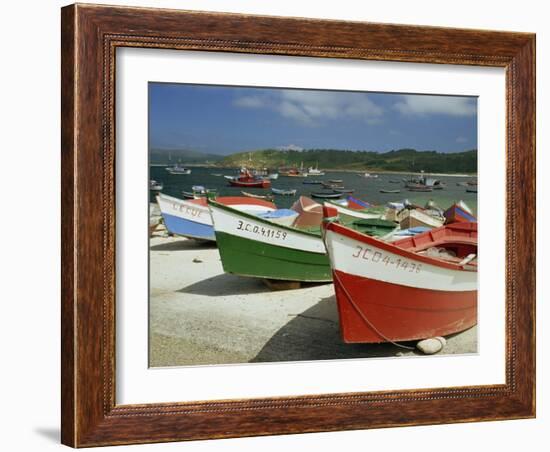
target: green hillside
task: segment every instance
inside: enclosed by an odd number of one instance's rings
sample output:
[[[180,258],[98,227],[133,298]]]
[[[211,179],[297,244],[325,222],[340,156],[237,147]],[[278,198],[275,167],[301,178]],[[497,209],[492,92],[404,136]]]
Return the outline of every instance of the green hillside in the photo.
[[[248,152],[237,153],[226,157],[217,164],[218,166],[231,167],[238,167],[242,166],[276,168],[284,166],[289,167],[298,167],[302,165],[306,168],[310,166],[317,166],[321,169],[333,169],[367,171],[387,171],[414,172],[422,170],[427,172],[456,173],[477,173],[477,150],[454,153],[442,153],[434,151],[417,151],[413,149],[403,149],[382,153],[367,151],[354,151],[327,149],[316,149],[300,151],[283,151],[271,149]]]

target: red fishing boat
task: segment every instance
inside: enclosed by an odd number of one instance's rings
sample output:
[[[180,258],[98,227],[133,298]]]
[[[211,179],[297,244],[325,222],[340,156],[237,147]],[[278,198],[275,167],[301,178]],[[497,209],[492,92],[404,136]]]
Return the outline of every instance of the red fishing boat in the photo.
[[[228,180],[231,186],[251,188],[270,188],[271,184],[270,180],[266,179],[260,179],[252,178],[248,179],[242,178],[232,180]]]
[[[328,219],[336,217],[335,209],[325,208],[325,241],[330,260],[338,308],[341,332],[344,341],[348,343],[375,343],[417,340],[456,333],[468,329],[477,323],[477,223],[458,223],[441,227],[391,243],[385,242],[355,231]]]
[[[250,188],[268,188],[272,185],[270,179],[261,178],[253,175],[247,169],[243,169],[238,176],[228,180],[230,185],[232,186]]]
[[[457,223],[464,222],[477,222],[477,220],[470,208],[462,201],[459,201],[451,206],[444,212],[445,222],[447,224]]]

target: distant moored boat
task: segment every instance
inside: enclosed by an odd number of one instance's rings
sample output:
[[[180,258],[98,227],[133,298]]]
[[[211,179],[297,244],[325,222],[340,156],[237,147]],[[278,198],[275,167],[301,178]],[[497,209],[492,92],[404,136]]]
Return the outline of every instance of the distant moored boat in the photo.
[[[191,174],[191,169],[185,168],[178,164],[175,165],[171,167],[167,167],[166,170],[169,174],[176,175],[187,175]]]
[[[323,171],[318,169],[318,165],[317,164],[316,168],[310,167],[308,168],[307,173],[308,176],[324,176],[325,174]]]
[[[234,177],[228,177],[226,176],[231,186],[247,188],[268,188],[272,185],[270,179],[258,176],[253,175],[250,171],[245,168],[242,168],[238,176]]]
[[[163,188],[163,183],[155,180],[150,180],[149,187],[151,191],[161,191]]]
[[[325,199],[335,199],[340,198],[344,196],[344,193],[332,192],[315,192],[310,194],[312,198]]]
[[[295,189],[282,189],[272,188],[272,193],[278,195],[294,196],[296,194],[297,190]]]

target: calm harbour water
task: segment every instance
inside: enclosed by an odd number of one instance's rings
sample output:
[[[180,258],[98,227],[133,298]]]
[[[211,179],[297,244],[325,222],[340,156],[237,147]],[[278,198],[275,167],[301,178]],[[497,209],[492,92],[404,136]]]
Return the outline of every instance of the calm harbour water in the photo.
[[[345,188],[356,189],[352,196],[376,204],[384,204],[390,201],[399,201],[406,198],[412,203],[423,205],[431,199],[444,209],[456,201],[463,200],[477,215],[477,193],[467,193],[465,187],[456,185],[473,177],[433,176],[447,184],[446,188],[425,193],[411,192],[406,189],[402,180],[407,174],[378,174],[378,178],[368,178],[360,177],[357,173],[330,171],[323,176],[313,176],[306,178],[299,178],[281,177],[272,181],[272,187],[284,189],[297,189],[296,196],[274,196],[274,202],[279,208],[290,207],[299,195],[310,196],[312,192],[325,190],[321,185],[302,184],[304,180],[318,180],[341,179]],[[261,195],[272,193],[270,189],[266,189],[230,187],[228,182],[222,175],[236,176],[238,169],[193,167],[190,175],[171,175],[162,166],[150,166],[150,178],[164,183],[163,193],[179,198],[183,198],[182,191],[190,192],[193,185],[201,185],[209,189],[216,189],[220,196],[241,196],[242,190]],[[380,193],[380,189],[394,190],[399,189],[400,194],[386,194]],[[155,194],[150,191],[150,201],[155,203]],[[390,183],[398,179],[401,183]],[[223,174],[216,177],[212,174]]]

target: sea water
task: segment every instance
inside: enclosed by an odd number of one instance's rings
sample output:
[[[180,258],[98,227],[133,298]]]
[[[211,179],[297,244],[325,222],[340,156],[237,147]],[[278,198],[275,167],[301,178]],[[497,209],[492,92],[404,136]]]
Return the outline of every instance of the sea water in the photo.
[[[465,187],[456,184],[475,178],[471,176],[432,176],[448,185],[443,189],[430,192],[410,192],[404,186],[403,178],[408,178],[408,174],[386,173],[370,173],[378,174],[378,178],[366,178],[355,172],[327,171],[324,176],[313,176],[305,178],[296,178],[279,176],[278,180],[272,180],[272,187],[280,189],[297,189],[296,196],[273,195],[274,201],[278,208],[289,208],[300,195],[310,197],[312,192],[331,191],[320,185],[303,184],[303,181],[319,180],[327,182],[331,179],[342,179],[344,188],[356,190],[350,196],[376,204],[384,204],[390,201],[400,201],[406,198],[412,203],[424,206],[430,199],[444,209],[456,201],[463,200],[477,216],[477,193],[467,193]],[[271,194],[271,189],[231,187],[224,175],[233,176],[238,175],[238,169],[203,167],[192,167],[190,175],[171,175],[166,171],[164,166],[150,166],[150,178],[163,183],[164,187],[162,193],[179,198],[183,198],[182,191],[191,192],[193,185],[201,185],[209,189],[215,189],[219,196],[242,196],[242,190],[258,195],[264,195]],[[400,190],[399,194],[388,194],[380,193],[380,189],[391,190]],[[155,202],[155,192],[150,191],[150,202]],[[400,183],[391,183],[390,180],[395,181],[399,179]]]

